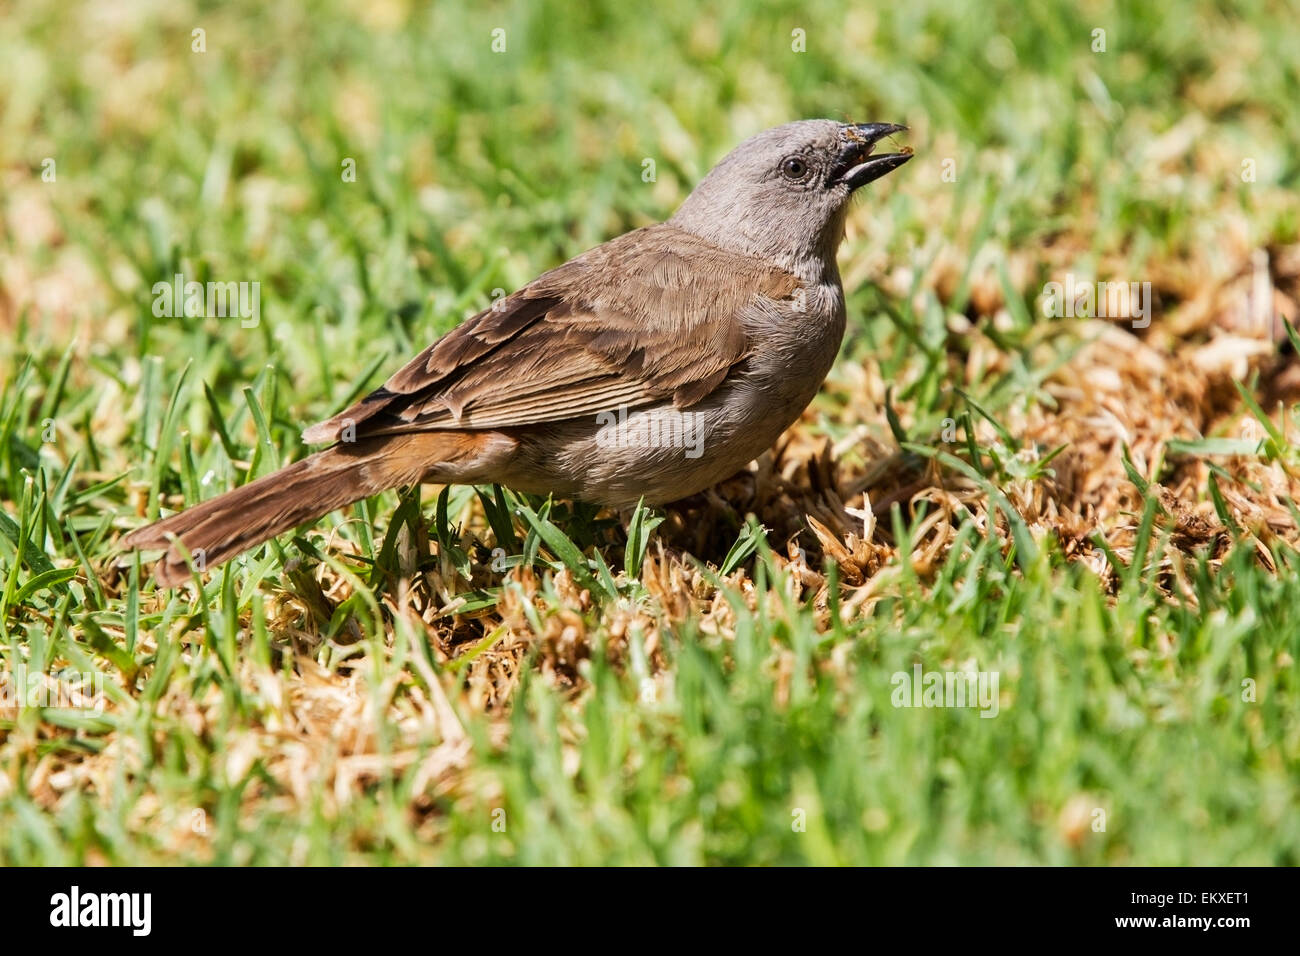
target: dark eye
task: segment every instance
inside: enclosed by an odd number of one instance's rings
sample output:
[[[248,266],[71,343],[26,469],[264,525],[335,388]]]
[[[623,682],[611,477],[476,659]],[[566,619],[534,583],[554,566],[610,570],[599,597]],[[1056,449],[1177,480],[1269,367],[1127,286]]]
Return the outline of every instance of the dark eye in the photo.
[[[781,165],[781,172],[788,179],[792,181],[799,181],[805,179],[809,172],[809,166],[802,158],[796,157],[789,157],[784,159]]]

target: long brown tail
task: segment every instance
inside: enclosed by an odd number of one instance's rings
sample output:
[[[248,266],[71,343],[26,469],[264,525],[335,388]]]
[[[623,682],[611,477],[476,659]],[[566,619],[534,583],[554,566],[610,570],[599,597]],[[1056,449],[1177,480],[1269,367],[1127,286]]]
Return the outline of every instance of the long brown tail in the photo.
[[[442,462],[466,458],[477,443],[470,433],[424,433],[388,436],[333,446],[268,475],[127,535],[122,545],[136,549],[167,549],[154,574],[162,586],[174,586],[190,577],[189,565],[169,536],[180,538],[198,570],[209,569],[276,535],[359,500],[400,485],[415,483]]]

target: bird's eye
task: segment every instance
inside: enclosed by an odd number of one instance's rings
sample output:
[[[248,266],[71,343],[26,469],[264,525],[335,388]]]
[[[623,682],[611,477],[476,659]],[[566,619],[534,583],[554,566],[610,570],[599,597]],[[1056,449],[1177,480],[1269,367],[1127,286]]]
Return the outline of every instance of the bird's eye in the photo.
[[[788,157],[782,161],[781,170],[782,174],[788,179],[792,181],[799,181],[805,179],[809,172],[809,166],[804,160],[798,157]]]

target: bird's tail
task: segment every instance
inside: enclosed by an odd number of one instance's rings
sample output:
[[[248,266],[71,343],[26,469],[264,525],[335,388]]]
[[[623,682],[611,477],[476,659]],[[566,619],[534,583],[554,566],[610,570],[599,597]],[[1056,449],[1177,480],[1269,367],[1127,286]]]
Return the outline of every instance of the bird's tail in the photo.
[[[456,454],[458,436],[454,433],[433,434],[425,432],[335,445],[270,474],[127,535],[122,542],[126,548],[167,551],[154,573],[161,586],[174,586],[190,577],[189,565],[171,536],[178,538],[200,571],[217,565],[289,529],[387,489],[417,482],[448,453]]]

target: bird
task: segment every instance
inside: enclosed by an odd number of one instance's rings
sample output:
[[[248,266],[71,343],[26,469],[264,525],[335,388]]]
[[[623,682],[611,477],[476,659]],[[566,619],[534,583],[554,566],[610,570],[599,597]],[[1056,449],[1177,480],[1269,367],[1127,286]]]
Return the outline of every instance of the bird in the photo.
[[[158,584],[171,588],[206,570],[284,532],[387,489],[418,484],[499,484],[520,492],[569,498],[615,509],[670,504],[730,477],[769,448],[811,402],[835,360],[845,332],[845,301],[837,260],[851,199],[858,190],[911,160],[912,150],[876,153],[878,143],[908,129],[901,124],[796,121],[760,132],[737,146],[710,170],[667,221],[631,230],[553,268],[441,336],[363,399],[302,433],[303,442],[328,446],[269,474],[131,532],[122,539],[124,549],[165,551],[154,572]]]

